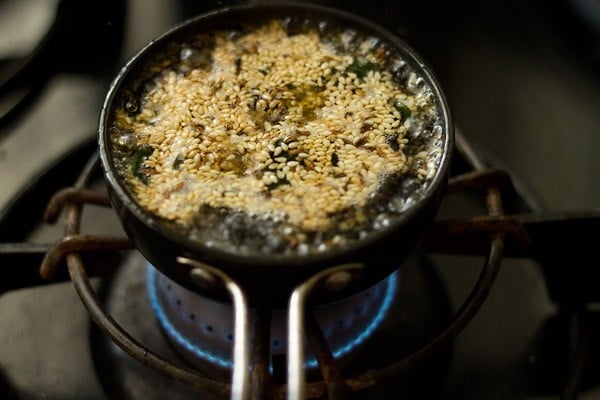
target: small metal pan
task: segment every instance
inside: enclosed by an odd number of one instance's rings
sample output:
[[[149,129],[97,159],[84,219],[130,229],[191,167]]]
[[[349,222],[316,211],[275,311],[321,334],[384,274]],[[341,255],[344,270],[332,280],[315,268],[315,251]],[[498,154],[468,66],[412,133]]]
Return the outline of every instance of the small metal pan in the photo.
[[[102,109],[99,126],[99,141],[100,155],[111,200],[125,230],[138,249],[155,267],[175,281],[197,292],[206,293],[189,263],[179,262],[184,257],[218,269],[237,282],[246,292],[250,305],[276,307],[285,306],[294,287],[327,268],[345,264],[354,264],[361,267],[361,277],[348,287],[334,295],[325,293],[318,295],[317,301],[327,301],[368,287],[390,274],[412,253],[435,217],[447,179],[453,144],[453,126],[448,106],[439,84],[426,64],[408,45],[388,31],[369,21],[339,10],[309,5],[288,5],[236,6],[199,16],[183,23],[152,41],[127,62],[112,83]],[[248,256],[219,250],[191,240],[184,235],[167,228],[161,220],[145,211],[135,200],[117,174],[109,132],[115,107],[121,106],[132,93],[139,93],[141,86],[153,76],[149,66],[158,59],[167,60],[174,47],[194,34],[238,27],[249,21],[266,21],[274,18],[288,18],[293,21],[317,21],[329,26],[349,28],[377,38],[402,57],[406,64],[407,71],[412,71],[431,89],[439,114],[439,123],[442,129],[439,145],[442,151],[437,170],[413,203],[387,227],[373,233],[349,246],[303,256],[279,254]]]

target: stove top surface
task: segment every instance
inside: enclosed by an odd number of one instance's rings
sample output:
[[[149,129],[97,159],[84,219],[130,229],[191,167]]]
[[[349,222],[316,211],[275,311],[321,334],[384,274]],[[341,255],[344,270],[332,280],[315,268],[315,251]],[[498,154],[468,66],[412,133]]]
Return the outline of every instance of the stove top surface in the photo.
[[[447,94],[458,127],[494,165],[510,171],[524,202],[517,211],[599,209],[600,199],[600,159],[595,155],[600,146],[600,112],[600,77],[598,73],[598,37],[588,19],[579,17],[583,1],[543,7],[541,2],[476,5],[465,2],[379,2],[371,8],[356,1],[328,3],[371,18],[401,35],[431,64]],[[85,160],[94,152],[99,111],[110,81],[125,60],[150,39],[195,13],[232,3],[183,0],[171,2],[129,0],[125,9],[111,1],[93,4],[99,23],[90,25],[90,32],[106,41],[103,66],[94,62],[82,45],[94,43],[92,36],[59,48],[64,58],[55,65],[44,64],[51,73],[27,91],[36,94],[29,98],[21,92],[0,96],[0,236],[4,242],[52,243],[62,236],[62,227],[39,223],[43,209],[53,191],[72,184]],[[415,398],[480,399],[557,398],[565,388],[572,334],[578,322],[551,301],[540,265],[531,259],[505,258],[488,299],[474,319],[447,349],[414,373],[415,379],[405,378],[380,391],[398,390],[399,384]],[[3,398],[64,399],[149,398],[192,398],[196,394],[163,379],[116,348],[95,327],[70,284],[64,282],[0,292],[0,393]],[[408,263],[402,285],[407,285],[395,314],[397,321],[416,321],[398,337],[398,353],[422,340],[462,304],[480,273],[483,257],[427,255],[428,267]],[[179,359],[163,338],[152,314],[140,276],[124,285],[117,284],[121,276],[135,270],[136,266],[123,268],[112,281],[97,279],[93,283],[124,326],[150,325],[134,334],[141,342],[173,359]],[[21,2],[11,1],[0,3],[0,14],[15,19],[35,12],[37,25],[31,28],[33,46],[56,15],[69,16],[76,8],[71,1],[42,2],[31,0]],[[82,232],[122,234],[117,218],[110,209],[87,207]],[[440,218],[482,214],[484,207],[478,197],[457,195],[443,201]],[[597,313],[590,313],[588,369],[598,371],[600,340]],[[580,399],[600,399],[599,378],[588,373],[582,377]],[[113,303],[115,292],[120,299],[135,295],[136,314],[123,313],[123,303]],[[0,46],[0,59],[14,61],[24,56],[9,46]],[[30,259],[2,260],[3,268],[25,268]],[[10,75],[7,62],[0,63],[0,79]],[[60,38],[74,38],[75,32],[67,30]],[[120,368],[109,366],[117,360],[124,362]],[[384,324],[381,337],[391,334]],[[116,369],[126,375],[105,374]],[[100,179],[94,187],[104,190]],[[375,347],[374,353],[390,351]]]

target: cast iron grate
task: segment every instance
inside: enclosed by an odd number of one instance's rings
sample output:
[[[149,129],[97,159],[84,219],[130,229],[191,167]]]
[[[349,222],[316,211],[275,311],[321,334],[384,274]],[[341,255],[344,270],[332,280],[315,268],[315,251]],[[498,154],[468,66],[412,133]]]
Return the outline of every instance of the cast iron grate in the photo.
[[[561,255],[591,251],[593,244],[590,235],[567,239],[565,235],[575,236],[600,222],[600,212],[594,211],[571,214],[552,215],[538,214],[504,215],[503,199],[516,193],[509,174],[501,170],[488,168],[460,131],[456,138],[456,150],[466,161],[472,171],[450,178],[446,194],[475,190],[483,191],[488,214],[476,217],[435,221],[423,244],[424,251],[436,253],[484,255],[485,260],[477,281],[449,324],[421,348],[403,358],[377,369],[367,368],[362,372],[351,376],[343,376],[320,329],[309,310],[305,313],[301,301],[296,321],[316,356],[321,374],[321,380],[305,383],[303,376],[288,375],[288,385],[272,383],[269,370],[269,344],[270,310],[259,310],[253,327],[243,326],[243,337],[249,338],[253,331],[253,347],[251,355],[246,348],[252,367],[251,372],[234,372],[231,382],[209,378],[192,369],[177,365],[146,348],[130,335],[104,310],[90,282],[90,275],[108,275],[113,269],[107,263],[96,266],[83,261],[89,252],[108,254],[134,247],[127,238],[80,234],[83,206],[89,204],[111,207],[107,195],[87,188],[93,175],[99,168],[97,154],[90,159],[73,186],[57,192],[49,202],[44,219],[53,223],[64,208],[65,214],[65,234],[56,244],[48,248],[26,243],[2,244],[1,253],[32,253],[44,251],[45,255],[39,273],[45,280],[61,273],[60,267],[65,259],[69,275],[81,300],[94,321],[115,343],[136,360],[173,380],[223,397],[260,399],[309,398],[343,399],[355,392],[361,392],[402,373],[415,366],[450,342],[476,315],[492,287],[504,255],[534,258],[545,261],[554,258],[554,265],[560,265]],[[599,278],[585,259],[575,271],[569,272],[565,283],[565,269],[552,266],[544,271],[553,299],[560,304],[566,304],[585,314],[585,303],[598,300],[596,290]],[[585,350],[585,340],[574,349],[572,369],[565,390],[565,397],[576,394]],[[328,279],[328,274],[313,278],[298,287],[294,294],[307,298],[317,280]],[[563,246],[553,246],[553,241],[559,241]],[[299,366],[303,360],[294,360]],[[296,350],[303,353],[301,345]]]

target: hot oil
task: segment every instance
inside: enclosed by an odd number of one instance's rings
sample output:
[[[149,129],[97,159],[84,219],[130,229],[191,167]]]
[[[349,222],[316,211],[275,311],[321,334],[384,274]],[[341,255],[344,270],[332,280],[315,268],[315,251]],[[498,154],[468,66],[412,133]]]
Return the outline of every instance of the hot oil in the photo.
[[[436,173],[442,157],[444,140],[444,132],[432,91],[423,78],[382,40],[324,22],[317,23],[288,19],[282,22],[290,36],[317,29],[322,40],[340,54],[351,54],[358,60],[370,54],[374,56],[377,66],[389,71],[400,89],[415,98],[416,109],[406,114],[402,104],[396,108],[401,114],[405,133],[388,138],[390,147],[407,155],[406,166],[402,170],[380,175],[375,188],[364,202],[357,201],[333,213],[328,214],[329,222],[323,229],[307,229],[290,222],[286,214],[277,210],[249,212],[241,208],[199,204],[193,219],[190,223],[165,222],[178,231],[183,231],[193,240],[229,252],[241,254],[295,254],[304,255],[346,246],[393,225],[395,220],[418,201]],[[321,109],[325,101],[323,81],[321,85],[288,85],[281,90],[292,94],[285,101],[301,105],[304,123],[323,116]],[[214,43],[214,35],[209,39],[202,41],[195,40],[194,44],[185,43],[174,47],[180,58],[179,75],[185,75],[195,68],[210,69],[211,53]],[[131,132],[122,130],[113,141],[116,157],[115,164],[123,177],[130,175],[126,167],[131,156]],[[232,149],[229,162],[230,170],[240,177],[251,175],[252,163],[240,152]],[[373,61],[356,61],[347,69],[360,78],[373,72]],[[258,113],[253,116],[265,127],[285,119],[285,113],[280,113],[274,120]],[[188,176],[183,186],[187,192],[204,185]],[[229,31],[228,37],[237,39],[253,29],[247,28],[241,31]],[[259,203],[274,195],[274,190],[268,190],[252,201]],[[290,183],[283,180],[279,180],[273,189]],[[299,153],[286,151],[286,158]],[[331,161],[335,165],[338,161],[332,154]],[[179,157],[172,157],[174,166]],[[142,97],[138,104],[145,104]],[[313,168],[308,162],[303,165]]]

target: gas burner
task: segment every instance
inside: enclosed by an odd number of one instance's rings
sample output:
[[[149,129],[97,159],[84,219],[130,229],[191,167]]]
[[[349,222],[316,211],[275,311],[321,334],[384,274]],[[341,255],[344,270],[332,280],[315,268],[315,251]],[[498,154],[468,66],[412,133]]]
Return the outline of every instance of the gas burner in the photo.
[[[197,368],[208,371],[213,370],[215,366],[230,370],[233,364],[232,355],[234,310],[230,304],[221,303],[183,288],[149,265],[147,269],[147,285],[152,306],[159,321],[168,338],[182,356]],[[399,270],[374,286],[352,296],[314,309],[314,317],[321,328],[334,357],[341,365],[368,339],[384,320],[395,297],[398,283]],[[288,316],[285,310],[273,310],[270,334],[270,360],[276,359],[285,355],[285,350],[288,346],[286,334],[286,323]],[[318,364],[315,355],[309,350],[306,357],[305,368],[314,371]],[[249,317],[249,324],[253,324],[255,311]],[[273,361],[269,366],[273,369]]]
[[[427,338],[435,334],[452,317],[449,299],[434,265],[427,258],[413,257],[403,267],[401,276],[394,275],[371,289],[370,308],[382,307],[388,313],[379,312],[380,317],[365,318],[379,324],[377,329],[371,328],[370,335],[362,334],[363,341],[356,352],[344,358],[342,370],[348,373],[360,372],[366,363],[374,367],[384,366],[411,353],[423,345]],[[98,289],[99,296],[107,311],[128,333],[161,357],[180,366],[190,366],[203,376],[226,384],[230,374],[230,362],[223,362],[224,366],[217,367],[211,363],[182,351],[181,347],[155,318],[151,291],[158,289],[148,284],[148,279],[167,284],[164,277],[147,265],[146,261],[136,250],[128,253],[115,273],[105,279]],[[176,385],[169,379],[146,368],[113,343],[107,335],[95,327],[91,333],[93,358],[97,371],[107,371],[99,376],[105,392],[112,398],[147,399],[161,399],[165,398],[184,399],[196,397],[201,394],[203,398],[223,398],[204,388],[195,389],[182,385]],[[410,379],[404,378],[402,393],[409,395],[426,392],[434,395],[440,391],[449,368],[452,348],[449,346],[425,361],[417,372],[409,374]],[[276,369],[271,371],[274,383],[285,384],[285,363],[281,363],[281,356],[274,356]],[[357,398],[366,399],[384,389],[379,386],[366,391]],[[309,374],[309,382],[319,381],[318,373]],[[231,313],[230,305],[220,303],[216,306]],[[194,322],[199,323],[201,312],[196,312]],[[212,333],[216,335],[220,328],[214,323]],[[168,296],[173,293],[176,284],[169,283],[171,287]],[[213,300],[201,300],[215,307]],[[172,298],[175,310],[179,311],[176,300]],[[231,346],[227,336],[224,336],[225,345]],[[230,358],[230,353],[223,353],[222,359]],[[359,300],[367,292],[355,296]],[[387,347],[387,351],[381,351],[381,346]],[[185,324],[186,311],[182,316]],[[232,324],[224,319],[223,324]],[[181,305],[188,304],[186,299]]]

